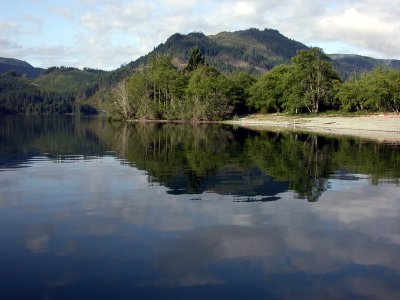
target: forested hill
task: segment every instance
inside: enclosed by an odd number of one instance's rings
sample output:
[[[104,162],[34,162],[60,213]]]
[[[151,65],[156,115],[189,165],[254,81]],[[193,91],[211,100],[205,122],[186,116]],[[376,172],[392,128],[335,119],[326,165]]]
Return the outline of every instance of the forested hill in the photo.
[[[250,29],[232,32],[222,32],[215,35],[206,35],[200,32],[195,32],[185,35],[177,33],[168,38],[165,42],[160,44],[150,53],[127,65],[132,68],[135,68],[142,64],[146,63],[147,59],[154,54],[167,54],[173,57],[176,65],[183,66],[187,61],[189,51],[197,46],[205,56],[207,63],[222,72],[227,73],[238,70],[243,70],[248,71],[254,74],[263,73],[271,69],[276,65],[290,62],[290,59],[295,56],[298,50],[303,50],[308,48],[305,44],[291,39],[283,35],[279,31],[272,29],[267,29],[261,30],[252,28]],[[333,54],[328,55],[332,60],[334,67],[341,75],[345,79],[354,72],[359,73],[369,71],[376,67],[380,66],[394,68],[400,68],[400,60],[377,59],[365,56],[345,54]]]
[[[210,65],[225,73],[234,71],[239,69],[249,71],[253,73],[262,73],[281,63],[289,62],[291,57],[295,56],[298,50],[307,49],[307,46],[301,43],[290,39],[279,33],[279,31],[271,29],[266,29],[262,31],[257,29],[248,29],[248,30],[229,32],[222,32],[215,35],[211,35],[207,36],[200,32],[195,32],[184,35],[177,33],[168,38],[166,42],[159,45],[152,52],[136,61],[135,64],[145,63],[149,56],[156,54],[170,54],[175,60],[176,64],[183,66],[187,61],[189,51],[197,46],[206,58],[206,62]]]
[[[350,54],[330,54],[329,57],[333,60],[334,64],[341,75],[346,79],[350,74],[355,73],[360,73],[364,72],[369,71],[377,67],[400,68],[400,60],[390,59],[377,59],[365,56]]]
[[[24,61],[12,58],[6,58],[0,57],[0,74],[9,72],[13,72],[17,74],[24,75],[25,75],[30,78],[37,78],[43,69],[34,67],[28,63]]]

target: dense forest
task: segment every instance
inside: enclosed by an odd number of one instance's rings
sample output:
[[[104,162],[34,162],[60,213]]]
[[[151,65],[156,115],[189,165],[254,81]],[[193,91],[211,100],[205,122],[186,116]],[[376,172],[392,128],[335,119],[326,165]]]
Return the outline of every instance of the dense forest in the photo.
[[[320,48],[312,48],[298,51],[297,55],[292,58],[290,63],[278,65],[260,77],[253,76],[246,72],[240,72],[225,74],[207,65],[199,47],[191,51],[186,67],[180,71],[172,62],[172,58],[167,55],[153,56],[146,67],[113,88],[105,107],[113,120],[152,119],[203,121],[218,120],[253,111],[269,112],[314,113],[331,110],[356,111],[379,111],[400,112],[400,70],[376,68],[370,72],[355,74],[344,83],[335,70],[331,60]]]
[[[23,77],[19,76],[16,74],[2,74],[0,77],[0,114],[59,114],[72,113],[74,110],[74,93],[66,92],[43,91]]]
[[[114,85],[134,73],[132,66],[125,66],[110,72],[95,69],[85,68],[81,70],[71,67],[62,67],[51,67],[42,71],[40,76],[34,79],[29,78],[23,74],[12,72],[8,72],[0,75],[0,114],[16,114],[39,115],[62,114],[71,113],[94,114],[98,114],[98,103],[101,102],[102,96]]]

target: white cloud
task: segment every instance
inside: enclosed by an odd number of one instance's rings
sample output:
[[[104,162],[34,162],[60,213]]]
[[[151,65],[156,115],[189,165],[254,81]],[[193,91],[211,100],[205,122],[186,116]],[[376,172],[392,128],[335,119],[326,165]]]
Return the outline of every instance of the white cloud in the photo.
[[[363,48],[368,52],[375,52],[377,55],[381,53],[385,56],[395,56],[399,57],[400,41],[397,37],[400,26],[400,20],[389,13],[376,11],[372,12],[365,12],[355,8],[348,8],[341,12],[336,12],[320,19],[316,24],[316,28],[315,32],[317,36],[324,40],[343,40],[352,45],[358,47]]]
[[[9,50],[21,48],[22,46],[14,42],[9,39],[0,37],[0,47],[3,51],[6,50],[6,51]]]
[[[235,14],[236,16],[241,15],[247,15],[245,14],[251,15],[255,14],[255,7],[251,4],[244,2],[239,2],[234,6]]]
[[[73,15],[70,10],[64,7],[56,7],[58,6],[50,8],[49,12],[55,15],[60,16],[61,16],[67,19],[68,20],[73,20]]]
[[[33,47],[27,47],[19,43],[16,43],[9,39],[0,38],[0,50],[1,48],[0,56],[10,58],[15,58],[24,60],[36,67],[41,67],[46,68],[52,66],[58,66],[62,65],[69,66],[80,66],[82,59],[79,51],[75,49],[61,45],[46,45],[44,44]],[[34,64],[35,61],[42,61],[46,62],[43,65],[39,63]]]
[[[12,34],[16,33],[20,31],[18,24],[17,24],[14,22],[0,22],[0,33],[3,35],[12,33]]]
[[[25,17],[26,21],[30,22],[33,25],[39,27],[41,27],[43,23],[43,20],[42,19],[37,17],[33,15],[28,15]]]

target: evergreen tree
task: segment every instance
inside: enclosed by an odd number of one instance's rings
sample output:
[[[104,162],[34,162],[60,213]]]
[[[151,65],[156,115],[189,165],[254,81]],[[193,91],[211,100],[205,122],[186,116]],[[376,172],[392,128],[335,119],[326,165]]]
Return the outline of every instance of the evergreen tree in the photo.
[[[189,58],[188,63],[185,69],[186,71],[191,72],[195,70],[199,65],[204,65],[205,63],[205,59],[200,50],[197,46],[196,48],[192,49],[189,54]]]

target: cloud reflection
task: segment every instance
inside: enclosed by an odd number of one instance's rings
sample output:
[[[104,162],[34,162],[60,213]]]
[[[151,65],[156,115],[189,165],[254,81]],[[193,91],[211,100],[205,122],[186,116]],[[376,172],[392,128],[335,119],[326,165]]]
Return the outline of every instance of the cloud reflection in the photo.
[[[49,241],[54,234],[54,230],[52,225],[46,224],[33,224],[28,227],[27,235],[25,241],[25,247],[34,253],[45,252],[49,249]]]

